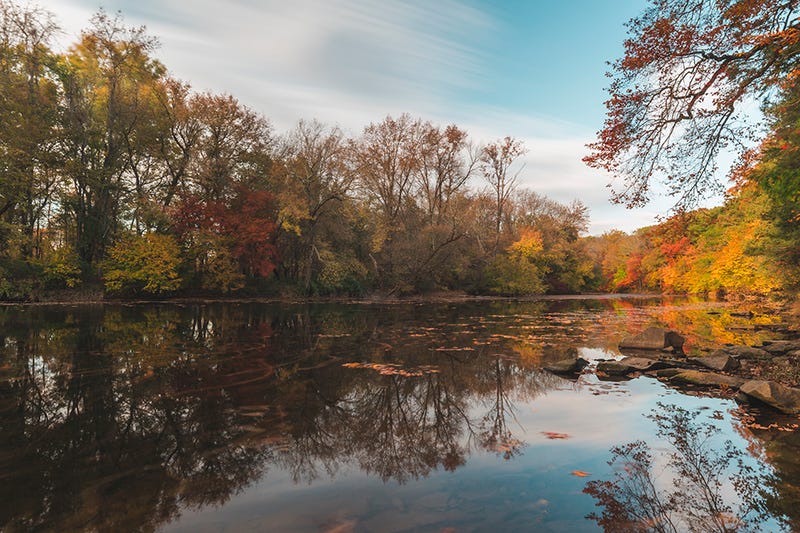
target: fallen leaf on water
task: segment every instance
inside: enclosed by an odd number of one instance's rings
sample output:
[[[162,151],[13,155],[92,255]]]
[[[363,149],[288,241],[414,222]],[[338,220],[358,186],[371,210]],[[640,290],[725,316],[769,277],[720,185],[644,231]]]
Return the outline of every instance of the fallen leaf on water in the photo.
[[[324,526],[322,529],[323,533],[350,533],[354,531],[357,524],[356,520],[343,520],[345,521],[338,522]]]
[[[380,375],[397,375],[405,377],[420,377],[426,374],[440,373],[438,369],[430,365],[426,365],[406,370],[402,368],[397,364],[389,364],[351,362],[349,363],[343,363],[342,366],[348,368],[369,369],[377,371]]]
[[[583,471],[579,470],[575,470],[571,472],[571,475],[578,477],[587,477],[591,474],[590,473]]]
[[[552,440],[557,439],[567,439],[571,437],[569,434],[556,432],[546,431],[548,432],[542,432],[543,435],[547,438]]]

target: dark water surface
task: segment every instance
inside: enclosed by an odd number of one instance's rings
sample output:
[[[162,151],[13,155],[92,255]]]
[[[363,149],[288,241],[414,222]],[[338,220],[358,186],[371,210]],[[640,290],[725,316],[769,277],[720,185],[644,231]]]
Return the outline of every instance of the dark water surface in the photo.
[[[665,325],[686,334],[690,352],[728,342],[753,344],[776,335],[761,327],[777,320],[769,316],[740,317],[740,307],[689,300],[599,299],[377,305],[315,304],[112,305],[0,307],[0,529],[7,531],[319,531],[343,533],[350,531],[616,531],[635,523],[641,530],[682,531],[717,524],[742,530],[759,524],[764,531],[800,531],[800,437],[789,428],[799,420],[740,410],[734,400],[680,392],[646,376],[623,382],[603,382],[591,373],[569,381],[540,371],[543,364],[577,354],[590,359],[618,357],[618,340],[649,325]],[[697,465],[707,474],[697,482]]]

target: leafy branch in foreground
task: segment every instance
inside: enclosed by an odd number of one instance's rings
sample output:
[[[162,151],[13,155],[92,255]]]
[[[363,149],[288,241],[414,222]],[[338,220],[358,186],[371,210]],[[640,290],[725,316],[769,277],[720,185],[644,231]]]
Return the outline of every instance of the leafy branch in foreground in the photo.
[[[710,192],[718,192],[721,186],[717,178],[717,159],[721,151],[729,149],[742,152],[753,139],[753,130],[742,112],[743,104],[754,100],[769,103],[776,98],[778,88],[797,76],[800,51],[800,13],[797,0],[652,0],[652,5],[639,17],[628,22],[630,37],[626,40],[624,57],[613,63],[606,121],[595,142],[589,145],[591,152],[584,160],[590,166],[607,171],[624,184],[613,192],[613,201],[637,208],[649,202],[653,180],[663,178],[670,194],[677,197],[678,210],[690,207]]]

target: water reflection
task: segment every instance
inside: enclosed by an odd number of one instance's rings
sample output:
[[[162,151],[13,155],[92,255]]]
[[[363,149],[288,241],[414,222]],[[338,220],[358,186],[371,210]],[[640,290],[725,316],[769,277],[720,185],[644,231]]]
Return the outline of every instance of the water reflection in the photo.
[[[636,441],[613,448],[609,464],[615,472],[612,480],[591,480],[583,491],[595,498],[602,511],[588,516],[609,532],[636,532],[675,533],[684,531],[696,533],[759,531],[764,525],[770,528],[788,528],[788,522],[778,514],[774,524],[764,524],[766,517],[771,517],[766,502],[775,495],[767,488],[775,484],[770,471],[753,463],[752,458],[745,449],[735,446],[732,441],[718,439],[721,428],[710,419],[700,420],[701,410],[691,411],[675,405],[659,404],[659,408],[650,415],[657,425],[656,436],[669,442],[669,450],[659,458],[667,465],[656,465],[657,460],[650,445],[643,441]],[[723,418],[719,413],[710,418]],[[735,493],[737,497],[733,498],[726,494]]]
[[[384,482],[407,483],[440,471],[455,472],[481,449],[510,462],[526,453],[528,434],[516,415],[553,389],[574,386],[539,370],[541,364],[587,349],[612,351],[620,337],[659,320],[665,310],[616,300],[453,304],[430,306],[286,306],[247,304],[164,306],[0,307],[0,503],[0,524],[7,530],[155,530],[188,510],[223,504],[276,469],[288,473],[294,482],[308,484],[353,467]],[[367,365],[388,367],[406,371],[380,373]],[[436,370],[412,376],[419,367]],[[357,369],[343,365],[355,362],[365,364]],[[698,336],[697,345],[710,340]]]

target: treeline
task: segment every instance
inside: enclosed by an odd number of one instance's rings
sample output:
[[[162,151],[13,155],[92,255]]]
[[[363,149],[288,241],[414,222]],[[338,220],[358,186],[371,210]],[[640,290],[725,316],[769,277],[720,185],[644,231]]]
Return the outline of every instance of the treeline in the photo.
[[[800,241],[798,237],[797,222],[785,219],[786,201],[772,198],[756,180],[758,176],[754,170],[747,170],[742,182],[731,190],[724,205],[709,209],[701,209],[675,215],[661,224],[641,229],[631,234],[615,230],[598,237],[586,237],[586,246],[596,263],[597,274],[603,281],[600,288],[612,292],[658,292],[676,294],[701,294],[722,297],[791,297],[800,288]]]
[[[111,294],[290,294],[307,295],[384,293],[397,294],[443,289],[507,295],[590,289],[595,272],[579,237],[587,225],[586,209],[578,202],[566,206],[515,186],[525,146],[510,137],[479,146],[458,126],[440,126],[404,114],[367,125],[357,136],[314,121],[302,122],[286,134],[276,134],[267,119],[228,95],[194,92],[187,83],[174,79],[153,55],[158,43],[141,28],[127,27],[120,17],[99,12],[66,53],[53,50],[51,40],[58,28],[50,12],[0,1],[0,299],[31,299],[56,289],[100,288]]]

